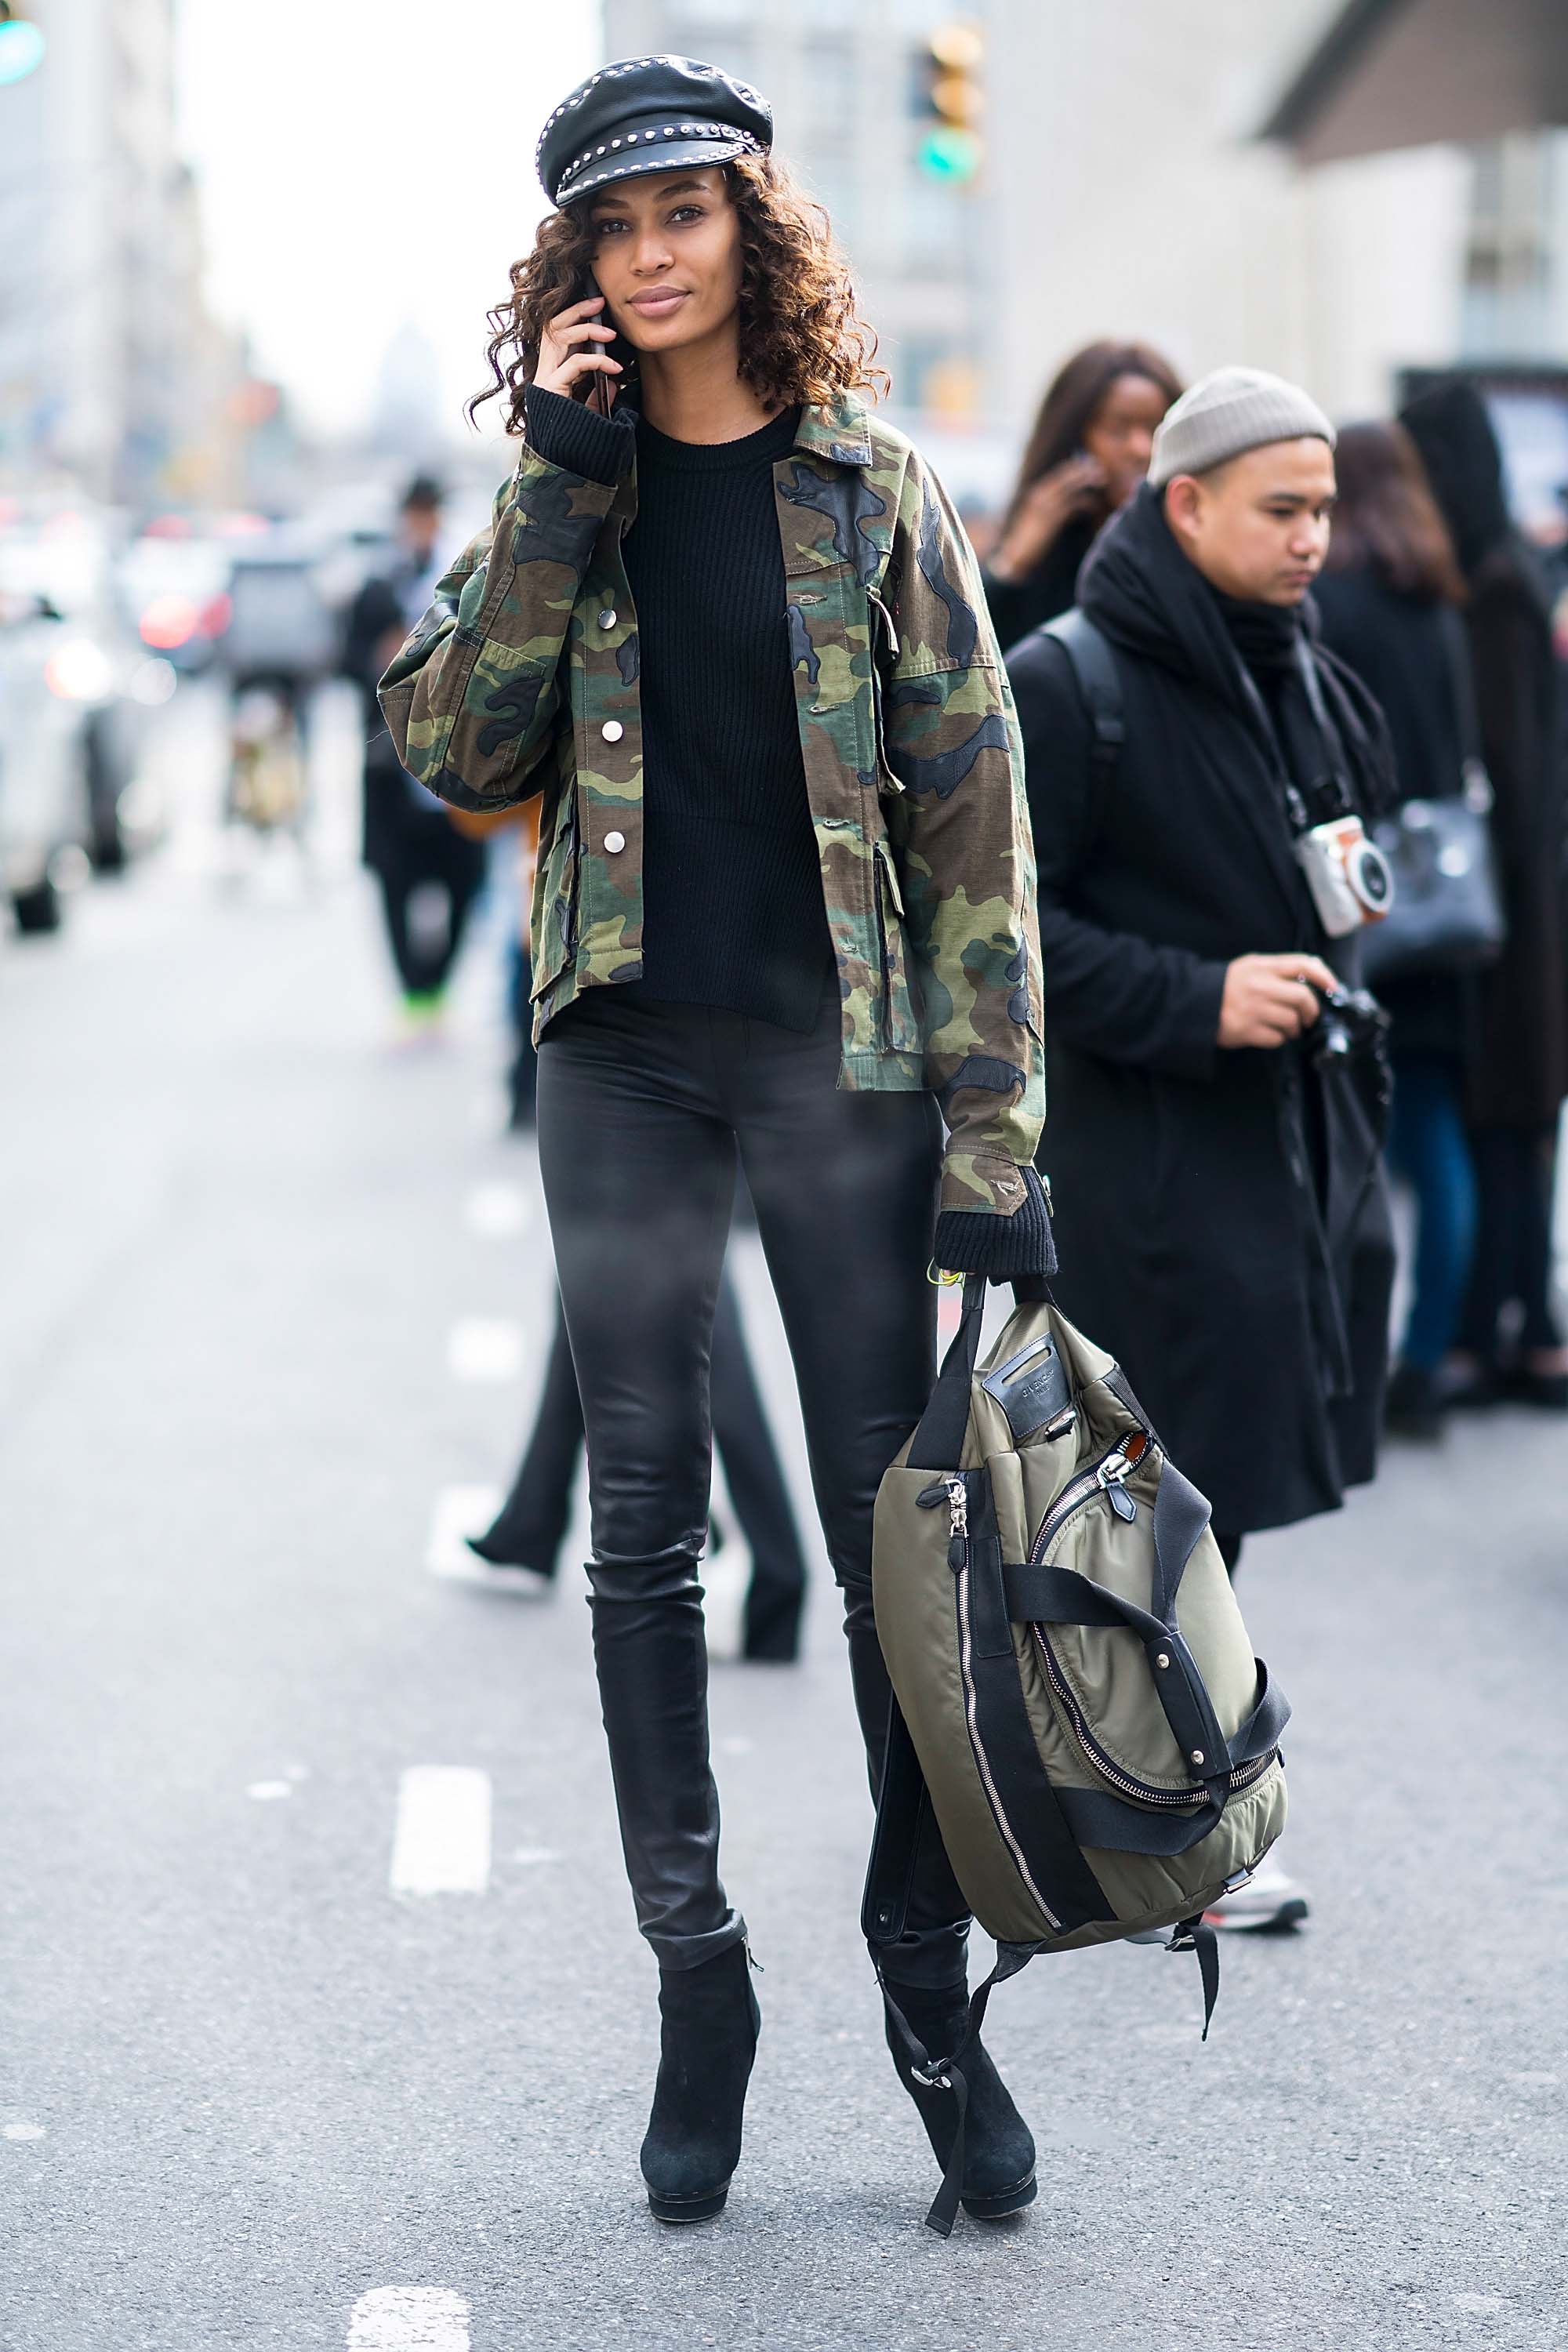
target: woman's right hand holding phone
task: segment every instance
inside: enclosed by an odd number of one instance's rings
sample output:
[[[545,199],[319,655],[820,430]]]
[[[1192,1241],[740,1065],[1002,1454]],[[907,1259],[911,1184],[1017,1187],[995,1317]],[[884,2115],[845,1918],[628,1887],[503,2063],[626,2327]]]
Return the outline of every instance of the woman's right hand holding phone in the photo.
[[[622,366],[601,347],[614,339],[616,330],[601,320],[604,299],[596,295],[563,308],[552,319],[542,338],[538,362],[533,381],[540,388],[581,401],[591,396],[596,381],[603,378],[608,389]]]
[[[1034,482],[1025,494],[999,547],[991,555],[990,569],[997,579],[1011,581],[1026,578],[1039,565],[1068,523],[1089,510],[1107,480],[1104,467],[1086,453],[1080,453],[1058,465]]]

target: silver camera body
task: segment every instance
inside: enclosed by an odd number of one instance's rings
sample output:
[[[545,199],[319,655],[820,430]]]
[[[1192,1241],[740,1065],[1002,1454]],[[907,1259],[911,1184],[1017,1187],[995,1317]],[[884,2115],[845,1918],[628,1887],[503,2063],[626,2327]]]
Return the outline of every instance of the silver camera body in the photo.
[[[1366,835],[1360,816],[1349,814],[1315,825],[1299,836],[1295,851],[1309,886],[1320,920],[1330,938],[1346,937],[1365,924],[1382,920],[1389,912],[1394,898],[1394,873],[1384,852]]]

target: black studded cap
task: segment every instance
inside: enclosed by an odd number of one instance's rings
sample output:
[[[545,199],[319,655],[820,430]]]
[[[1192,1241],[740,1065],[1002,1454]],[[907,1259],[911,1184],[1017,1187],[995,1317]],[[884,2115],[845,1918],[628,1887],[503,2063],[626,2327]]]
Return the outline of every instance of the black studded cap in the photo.
[[[584,81],[550,115],[538,145],[535,163],[546,194],[562,206],[616,180],[656,171],[714,165],[745,153],[766,155],[773,142],[773,111],[757,91],[714,66],[682,57],[658,55],[609,64]]]

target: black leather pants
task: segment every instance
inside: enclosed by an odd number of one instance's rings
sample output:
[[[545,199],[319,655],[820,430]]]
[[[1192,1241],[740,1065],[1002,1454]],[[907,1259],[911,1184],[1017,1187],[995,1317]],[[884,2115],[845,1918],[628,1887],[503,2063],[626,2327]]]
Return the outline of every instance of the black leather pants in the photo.
[[[871,1614],[871,1512],[882,1472],[923,1411],[934,1376],[935,1294],[924,1278],[934,1220],[940,1126],[929,1095],[855,1093],[838,1088],[838,1012],[831,1001],[811,1036],[710,1008],[650,1003],[603,986],[557,1017],[541,1047],[539,1149],[559,1279],[587,1429],[594,1558],[589,1564],[595,1658],[627,1868],[642,1931],[664,1967],[695,1967],[745,1932],[718,1878],[719,1807],[709,1759],[706,1654],[698,1565],[708,1518],[710,1444],[709,1350],[739,1150],[797,1375],[817,1511],[845,1604],[853,1685],[873,1781],[879,1770],[890,1694]],[[899,1981],[948,1986],[963,1973],[967,1911],[938,1841],[921,1855],[907,1938],[889,1964]]]

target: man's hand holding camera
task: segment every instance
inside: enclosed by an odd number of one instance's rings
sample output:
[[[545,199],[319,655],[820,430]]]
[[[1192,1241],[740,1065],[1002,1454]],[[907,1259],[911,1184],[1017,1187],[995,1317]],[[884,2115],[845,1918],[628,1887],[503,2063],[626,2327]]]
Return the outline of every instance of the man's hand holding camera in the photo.
[[[1216,1040],[1221,1048],[1276,1048],[1298,1037],[1321,1018],[1321,992],[1335,992],[1340,984],[1335,973],[1319,958],[1300,951],[1249,954],[1236,959],[1226,967]]]

